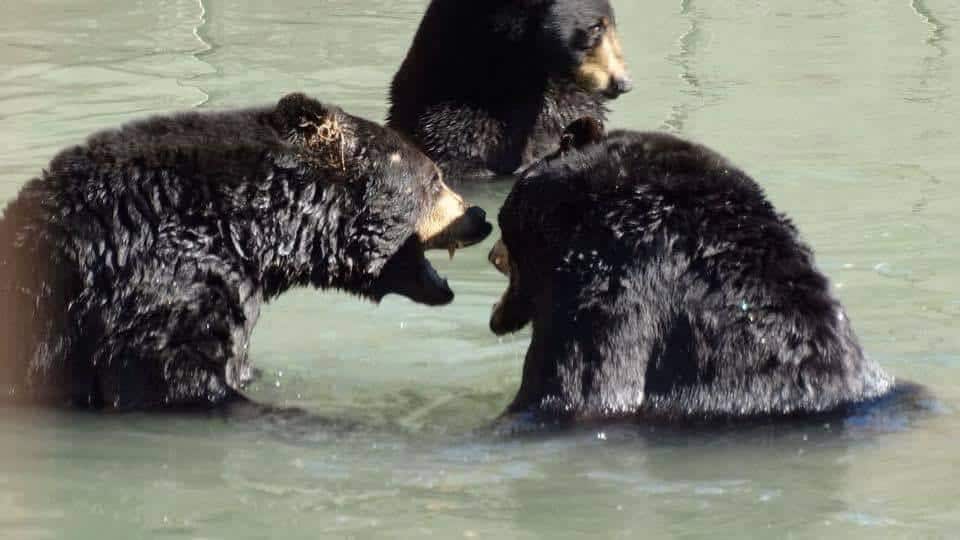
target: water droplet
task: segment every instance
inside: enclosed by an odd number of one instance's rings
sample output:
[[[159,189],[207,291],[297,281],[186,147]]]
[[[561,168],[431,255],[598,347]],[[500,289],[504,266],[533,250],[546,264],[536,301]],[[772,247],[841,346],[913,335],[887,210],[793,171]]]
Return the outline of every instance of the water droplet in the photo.
[[[744,299],[741,303],[740,307],[742,311],[746,312],[749,308],[749,305],[747,301],[745,300]]]
[[[597,439],[602,441],[606,441],[607,439],[605,432],[599,432],[597,435]]]

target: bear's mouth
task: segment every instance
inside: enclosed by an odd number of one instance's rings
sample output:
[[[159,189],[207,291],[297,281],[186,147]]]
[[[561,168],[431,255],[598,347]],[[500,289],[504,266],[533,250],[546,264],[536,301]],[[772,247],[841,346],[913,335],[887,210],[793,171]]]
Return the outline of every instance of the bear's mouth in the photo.
[[[490,320],[490,329],[497,335],[503,335],[518,331],[530,321],[530,304],[520,296],[520,285],[518,281],[518,272],[513,268],[508,251],[502,239],[500,239],[491,250],[488,259],[495,268],[509,279],[508,285],[498,302],[494,304]]]
[[[425,241],[417,234],[412,235],[403,245],[387,262],[373,286],[372,297],[379,302],[386,294],[398,294],[425,305],[436,306],[449,304],[455,296],[446,278],[440,275],[426,257],[426,250],[447,250],[452,258],[457,249],[468,247],[481,242],[492,232],[492,225],[485,220],[486,214],[478,208],[474,207],[435,236]]]
[[[511,277],[508,253],[502,239],[499,239],[491,250],[488,257],[491,264],[502,274],[508,278],[509,282],[506,288],[498,301],[494,303],[490,321],[491,330],[498,335],[502,335],[509,332],[504,327],[504,308],[510,295],[513,284],[513,280]]]
[[[446,278],[440,275],[426,257],[424,245],[413,235],[404,244],[387,262],[375,283],[372,292],[373,299],[378,302],[388,294],[397,294],[406,297],[415,302],[431,306],[447,305],[454,299],[454,294]]]

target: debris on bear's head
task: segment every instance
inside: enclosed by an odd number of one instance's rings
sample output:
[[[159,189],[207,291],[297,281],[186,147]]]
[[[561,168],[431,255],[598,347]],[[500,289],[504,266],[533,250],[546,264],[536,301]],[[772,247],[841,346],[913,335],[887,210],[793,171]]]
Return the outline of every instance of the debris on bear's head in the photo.
[[[298,127],[304,132],[304,142],[311,150],[319,151],[324,165],[339,168],[344,171],[346,170],[346,141],[344,131],[335,115],[330,114],[323,116],[316,116],[312,119],[303,118]]]
[[[350,128],[350,116],[345,114],[337,107],[326,105],[301,93],[292,93],[283,97],[278,103],[271,116],[271,122],[279,132],[285,134],[287,141],[299,147],[298,158],[324,168],[333,168],[343,171],[347,170],[346,156],[351,135]]]

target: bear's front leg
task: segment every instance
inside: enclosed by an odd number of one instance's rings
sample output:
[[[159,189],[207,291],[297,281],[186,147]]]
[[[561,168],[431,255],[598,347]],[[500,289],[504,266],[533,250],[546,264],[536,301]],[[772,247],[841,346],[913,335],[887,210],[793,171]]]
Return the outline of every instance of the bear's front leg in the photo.
[[[81,398],[82,405],[117,411],[153,409],[207,409],[245,399],[231,384],[228,374],[229,367],[240,359],[232,358],[231,343],[215,335],[195,338],[157,348],[152,346],[140,347],[134,346],[112,351],[108,360],[98,362],[92,384]]]
[[[246,346],[256,317],[234,293],[208,283],[176,289],[176,297],[173,301],[167,291],[141,290],[127,296],[111,310],[103,325],[104,334],[88,358],[80,359],[74,371],[77,376],[88,368],[90,375],[75,377],[74,401],[83,406],[115,410],[154,409],[211,408],[243,398],[238,390],[249,376]]]

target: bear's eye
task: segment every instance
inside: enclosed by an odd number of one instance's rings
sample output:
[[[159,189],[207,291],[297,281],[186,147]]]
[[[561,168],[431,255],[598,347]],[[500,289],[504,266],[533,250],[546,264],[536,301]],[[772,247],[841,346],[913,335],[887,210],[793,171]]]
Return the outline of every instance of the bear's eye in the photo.
[[[579,38],[577,39],[579,48],[583,50],[589,50],[595,48],[602,38],[605,31],[605,27],[602,23],[598,23],[585,30],[581,30],[579,33]]]

